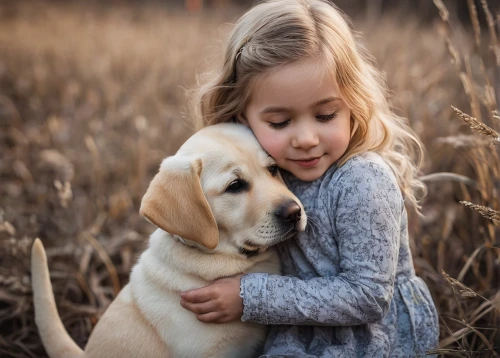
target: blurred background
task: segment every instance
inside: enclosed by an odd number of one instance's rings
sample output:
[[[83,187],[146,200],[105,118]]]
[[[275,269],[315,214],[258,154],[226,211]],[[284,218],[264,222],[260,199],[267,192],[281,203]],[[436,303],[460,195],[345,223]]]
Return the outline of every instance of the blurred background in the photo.
[[[126,281],[131,268],[154,227],[138,215],[140,200],[164,156],[172,155],[193,131],[189,121],[188,90],[195,88],[197,76],[220,59],[227,29],[254,1],[207,0],[137,1],[48,1],[0,1],[0,357],[45,357],[33,320],[29,255],[32,242],[38,236],[46,246],[55,296],[63,322],[74,339],[83,347],[95,323]],[[487,357],[500,355],[500,239],[500,150],[498,102],[500,98],[500,1],[426,0],[411,1],[367,0],[342,0],[335,3],[349,15],[362,43],[367,46],[386,75],[395,112],[407,118],[424,143],[429,154],[422,172],[430,192],[423,204],[423,216],[410,215],[410,231],[415,268],[429,286],[440,314],[440,352],[442,356]]]

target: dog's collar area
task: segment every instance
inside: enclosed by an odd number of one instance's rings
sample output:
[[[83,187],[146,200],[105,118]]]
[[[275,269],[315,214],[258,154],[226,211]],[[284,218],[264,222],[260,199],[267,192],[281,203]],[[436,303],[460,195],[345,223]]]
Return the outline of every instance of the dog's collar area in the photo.
[[[174,236],[178,241],[187,246],[195,248],[196,246],[190,242],[189,242],[181,237],[180,236],[174,235]]]
[[[175,235],[174,234],[174,238],[184,245],[190,248],[197,249],[203,252],[207,253],[209,252],[208,250],[193,242],[185,239],[179,236]]]
[[[205,249],[204,249],[195,243],[194,243],[179,236],[175,235],[174,234],[174,238],[187,247],[200,250],[200,251],[208,253],[210,252]],[[264,251],[268,247],[264,248],[257,248],[252,250],[243,247],[239,247],[239,252],[244,255],[248,258],[253,257]]]

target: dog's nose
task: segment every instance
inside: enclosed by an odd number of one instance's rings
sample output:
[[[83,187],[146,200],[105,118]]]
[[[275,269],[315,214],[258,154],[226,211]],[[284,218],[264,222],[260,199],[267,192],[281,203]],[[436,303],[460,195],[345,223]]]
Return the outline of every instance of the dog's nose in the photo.
[[[287,222],[296,223],[300,220],[301,216],[301,209],[299,205],[294,201],[290,201],[281,205],[279,209],[276,213],[276,216],[282,221]]]

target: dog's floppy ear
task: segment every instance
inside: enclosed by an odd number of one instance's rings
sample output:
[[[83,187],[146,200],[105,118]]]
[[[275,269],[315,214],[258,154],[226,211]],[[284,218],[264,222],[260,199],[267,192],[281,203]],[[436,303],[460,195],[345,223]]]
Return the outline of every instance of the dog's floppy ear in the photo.
[[[140,213],[159,228],[188,240],[196,242],[212,250],[218,245],[219,235],[216,221],[201,187],[200,176],[202,165],[201,159],[190,160],[190,158],[174,156],[165,159],[160,168],[159,172],[153,179],[142,200]]]

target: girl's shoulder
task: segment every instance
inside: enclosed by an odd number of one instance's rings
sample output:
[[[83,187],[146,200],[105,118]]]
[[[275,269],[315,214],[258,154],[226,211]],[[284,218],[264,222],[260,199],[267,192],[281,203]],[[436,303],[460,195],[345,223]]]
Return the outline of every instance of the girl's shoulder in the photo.
[[[391,169],[387,163],[379,154],[372,152],[365,152],[356,155],[350,158],[336,171],[338,176],[342,175],[346,175],[346,173],[357,174],[364,174],[371,171],[375,171],[385,173],[393,177],[394,177]]]
[[[343,189],[355,186],[372,186],[390,188],[399,188],[396,178],[390,167],[386,162],[379,154],[372,152],[365,152],[354,156],[348,159],[341,167],[337,168],[330,179],[330,185],[332,188]]]

